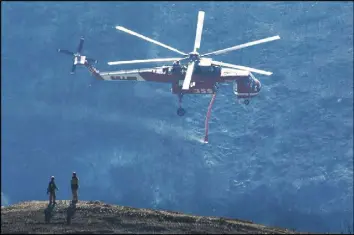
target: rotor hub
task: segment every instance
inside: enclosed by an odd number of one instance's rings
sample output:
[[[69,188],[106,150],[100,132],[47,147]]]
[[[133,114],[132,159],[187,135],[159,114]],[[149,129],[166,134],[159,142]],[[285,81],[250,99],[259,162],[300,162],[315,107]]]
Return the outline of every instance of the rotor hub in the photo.
[[[200,54],[197,52],[190,52],[189,55],[190,60],[194,61],[198,61],[200,57]]]

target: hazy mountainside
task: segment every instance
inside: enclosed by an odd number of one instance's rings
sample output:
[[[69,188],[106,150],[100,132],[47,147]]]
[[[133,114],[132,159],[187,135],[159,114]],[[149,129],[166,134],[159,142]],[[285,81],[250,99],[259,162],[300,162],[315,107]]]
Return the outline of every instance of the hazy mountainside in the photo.
[[[84,200],[99,200],[127,206],[174,210],[195,214],[240,218],[264,224],[317,232],[342,231],[342,225],[352,224],[353,218],[353,2],[331,2],[266,3],[214,2],[146,3],[106,2],[30,3],[6,2],[2,4],[2,126],[1,130],[2,176],[2,184],[2,204],[14,203],[24,200],[44,200],[46,187],[50,176],[54,174],[59,188],[58,199],[68,199],[71,170],[77,171],[81,182],[80,197]],[[98,68],[102,71],[116,69],[107,65],[107,61],[177,56],[167,50],[115,30],[114,25],[121,25],[184,51],[192,51],[198,10],[206,12],[200,52],[207,52],[279,34],[282,40],[245,49],[214,58],[223,61],[275,72],[271,77],[257,76],[262,83],[261,94],[246,107],[240,105],[233,95],[231,86],[221,86],[213,109],[208,146],[197,141],[203,136],[204,118],[210,96],[185,96],[184,105],[188,113],[183,119],[176,115],[177,98],[169,93],[171,87],[159,84],[97,82],[83,69],[78,69],[75,77],[69,74],[71,66],[70,59],[56,52],[57,47],[75,50],[81,34],[86,37],[83,53],[99,60]]]
[[[284,229],[276,228],[272,228],[246,221],[238,220],[232,220],[225,218],[205,217],[190,215],[168,211],[160,211],[145,209],[138,209],[129,207],[117,206],[103,203],[98,201],[80,202],[77,204],[74,210],[70,209],[69,201],[59,201],[57,205],[52,209],[52,215],[50,219],[45,222],[45,217],[43,212],[48,208],[46,202],[33,201],[21,203],[4,208],[1,212],[1,233],[106,233],[168,233],[181,234],[185,233],[190,234],[242,234],[246,233],[257,234],[293,234],[294,232]],[[67,219],[70,213],[70,220]],[[75,213],[70,212],[75,210]]]

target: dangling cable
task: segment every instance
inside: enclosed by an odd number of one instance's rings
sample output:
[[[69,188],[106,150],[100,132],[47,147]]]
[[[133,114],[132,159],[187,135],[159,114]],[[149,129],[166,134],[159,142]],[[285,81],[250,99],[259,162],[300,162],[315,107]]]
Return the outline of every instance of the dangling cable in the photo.
[[[215,100],[216,96],[216,91],[213,95],[209,105],[205,121],[205,133],[204,142],[207,143],[208,143],[208,126],[209,120],[211,113],[212,106]]]

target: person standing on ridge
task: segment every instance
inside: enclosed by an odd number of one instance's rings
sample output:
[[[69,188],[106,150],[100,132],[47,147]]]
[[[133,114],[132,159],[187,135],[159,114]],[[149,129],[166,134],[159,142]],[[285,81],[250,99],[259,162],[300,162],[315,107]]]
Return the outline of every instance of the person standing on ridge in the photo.
[[[54,191],[59,189],[57,187],[54,180],[54,176],[51,176],[51,181],[49,183],[47,190],[47,194],[50,194],[49,199],[49,204],[56,204],[56,191]]]
[[[76,172],[73,172],[71,182],[72,197],[72,201],[76,203],[78,200],[78,192],[79,184],[79,180],[76,174]]]

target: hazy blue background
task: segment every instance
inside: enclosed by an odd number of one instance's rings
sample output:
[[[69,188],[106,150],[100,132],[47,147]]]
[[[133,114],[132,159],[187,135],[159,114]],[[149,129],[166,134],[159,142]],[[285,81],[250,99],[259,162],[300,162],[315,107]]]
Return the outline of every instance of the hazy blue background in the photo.
[[[47,200],[46,189],[50,175],[55,175],[59,189],[58,199],[70,198],[69,181],[73,170],[77,171],[81,181],[80,198],[84,200],[98,200],[137,207],[158,208],[182,211],[188,213],[242,218],[265,224],[311,231],[340,231],[353,220],[353,3],[329,2],[289,2],[253,3],[230,2],[130,3],[20,2],[2,3],[2,82],[1,86],[2,122],[1,136],[2,152],[2,190],[1,205],[26,200]],[[240,105],[233,95],[231,85],[222,86],[213,109],[209,145],[204,145],[197,140],[203,137],[204,119],[210,96],[189,96],[183,100],[188,113],[183,119],[176,115],[177,98],[169,93],[170,86],[159,84],[98,82],[80,67],[75,76],[70,76],[71,58],[56,52],[57,47],[75,50],[81,35],[86,37],[83,53],[99,60],[98,69],[104,70],[117,68],[106,65],[107,61],[179,56],[174,53],[114,29],[114,25],[121,25],[187,52],[193,49],[198,10],[204,10],[206,14],[200,53],[207,52],[279,34],[282,40],[245,49],[214,58],[223,61],[273,71],[272,77],[258,76],[263,85],[262,93],[247,107]]]

